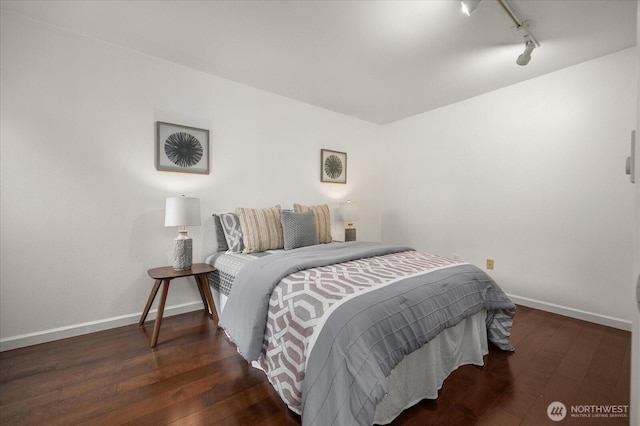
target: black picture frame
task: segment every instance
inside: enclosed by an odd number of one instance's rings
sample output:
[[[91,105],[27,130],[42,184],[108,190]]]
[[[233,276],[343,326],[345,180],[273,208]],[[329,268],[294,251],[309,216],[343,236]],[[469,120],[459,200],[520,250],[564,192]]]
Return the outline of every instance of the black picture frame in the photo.
[[[325,149],[321,149],[321,157],[320,170],[321,182],[347,184],[347,154],[348,153]]]
[[[158,121],[156,127],[156,169],[159,171],[166,171],[201,174],[209,174],[210,170],[209,161],[210,152],[209,145],[209,130],[170,123]]]

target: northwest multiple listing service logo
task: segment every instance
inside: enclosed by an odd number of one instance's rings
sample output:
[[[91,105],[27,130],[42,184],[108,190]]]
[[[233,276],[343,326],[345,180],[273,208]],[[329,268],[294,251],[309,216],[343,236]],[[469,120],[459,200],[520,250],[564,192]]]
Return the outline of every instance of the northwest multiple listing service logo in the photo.
[[[566,406],[561,402],[555,401],[548,405],[547,410],[547,415],[551,420],[556,422],[561,421],[566,417],[567,411]]]
[[[547,414],[550,419],[555,422],[559,422],[563,420],[568,416],[572,418],[598,418],[602,419],[607,418],[628,418],[629,414],[629,406],[612,404],[608,405],[585,404],[579,405],[571,405],[569,409],[562,402],[556,401],[549,404],[547,408]]]

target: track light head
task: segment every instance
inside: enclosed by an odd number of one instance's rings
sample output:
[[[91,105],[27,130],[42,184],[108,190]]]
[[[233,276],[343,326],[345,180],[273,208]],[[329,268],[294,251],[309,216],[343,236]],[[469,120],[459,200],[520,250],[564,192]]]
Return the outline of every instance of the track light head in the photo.
[[[462,0],[461,3],[461,8],[463,12],[464,13],[468,16],[470,16],[475,10],[478,6],[481,0]]]
[[[531,54],[536,47],[536,44],[531,40],[529,36],[525,36],[525,49],[523,53],[519,55],[516,61],[517,64],[523,66],[527,65],[531,59]]]
[[[530,24],[528,20],[523,21],[518,18],[510,5],[508,0],[496,0],[500,5],[508,16],[514,23],[518,31],[524,31],[525,51],[517,58],[516,63],[521,66],[525,66],[530,62],[532,53],[534,49],[541,46],[530,30]],[[476,10],[481,0],[461,0],[461,6],[462,12],[469,16]]]

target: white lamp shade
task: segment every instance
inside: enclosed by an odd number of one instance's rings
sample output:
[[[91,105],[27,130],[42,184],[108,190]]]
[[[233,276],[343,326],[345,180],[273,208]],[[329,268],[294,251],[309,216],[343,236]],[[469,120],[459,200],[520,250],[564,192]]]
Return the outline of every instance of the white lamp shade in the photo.
[[[359,208],[357,204],[349,201],[345,203],[342,203],[340,207],[340,214],[343,222],[348,222],[359,221]]]
[[[166,199],[165,218],[165,226],[193,226],[201,224],[200,207],[200,202],[198,198],[181,196],[179,197],[169,197]]]

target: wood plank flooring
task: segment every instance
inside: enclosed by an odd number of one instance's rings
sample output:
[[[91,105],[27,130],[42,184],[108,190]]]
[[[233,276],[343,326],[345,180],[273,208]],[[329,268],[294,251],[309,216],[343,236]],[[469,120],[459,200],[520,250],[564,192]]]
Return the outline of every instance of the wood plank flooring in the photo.
[[[199,311],[163,319],[158,347],[148,348],[154,322],[147,322],[142,328],[135,325],[0,353],[0,423],[15,425],[73,425],[77,424],[186,425],[300,425],[300,418],[288,410],[261,372],[248,366],[237,353],[234,346],[203,312]],[[519,306],[511,336],[516,353],[506,353],[492,347],[483,367],[463,366],[446,380],[437,400],[420,402],[394,421],[393,425],[542,425],[546,424],[603,425],[629,424],[628,418],[577,418],[568,416],[562,423],[552,422],[547,415],[547,406],[554,401],[563,402],[566,407],[593,405],[628,405],[630,382],[630,333]]]

